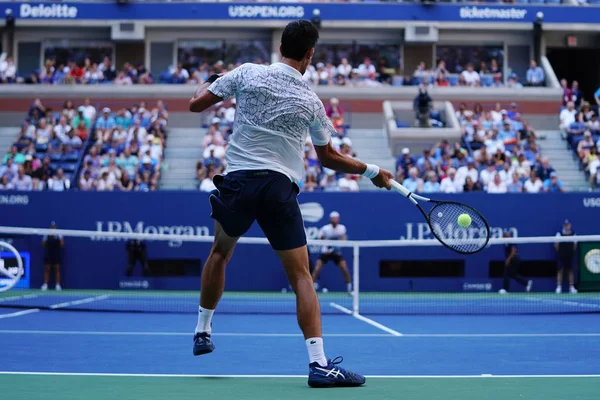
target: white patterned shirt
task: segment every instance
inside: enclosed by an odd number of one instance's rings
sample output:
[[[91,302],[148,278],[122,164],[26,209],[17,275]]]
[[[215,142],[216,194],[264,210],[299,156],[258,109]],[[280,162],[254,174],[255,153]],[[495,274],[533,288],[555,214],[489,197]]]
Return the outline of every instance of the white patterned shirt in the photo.
[[[232,136],[225,156],[227,167],[225,173],[242,170],[271,170],[282,173],[296,183],[302,180],[304,173],[303,153],[307,136],[310,132],[313,145],[326,146],[335,131],[326,113],[322,102],[303,79],[299,71],[283,63],[276,63],[269,66],[246,63],[216,80],[208,89],[213,94],[224,99],[235,96],[237,105]]]

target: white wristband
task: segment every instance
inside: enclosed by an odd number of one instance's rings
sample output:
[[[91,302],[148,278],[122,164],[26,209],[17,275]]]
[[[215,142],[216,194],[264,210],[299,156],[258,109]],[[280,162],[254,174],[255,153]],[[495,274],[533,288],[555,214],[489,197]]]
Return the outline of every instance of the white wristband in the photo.
[[[361,175],[367,177],[368,179],[372,179],[376,177],[379,173],[380,172],[380,168],[376,165],[372,164],[366,164],[366,169],[364,173]]]

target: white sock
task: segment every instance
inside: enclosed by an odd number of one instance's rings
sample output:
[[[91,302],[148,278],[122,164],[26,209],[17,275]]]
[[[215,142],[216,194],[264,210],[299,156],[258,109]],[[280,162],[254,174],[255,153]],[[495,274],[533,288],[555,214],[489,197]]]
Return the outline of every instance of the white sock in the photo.
[[[201,307],[199,307],[198,320],[197,326],[194,333],[206,333],[211,334],[211,321],[215,310],[212,310]]]
[[[347,290],[348,292],[352,292],[352,283],[348,283],[347,286]]]
[[[317,362],[320,366],[325,367],[327,366],[327,360],[324,353],[323,343],[323,339],[319,337],[310,338],[305,341],[309,355],[310,363]]]

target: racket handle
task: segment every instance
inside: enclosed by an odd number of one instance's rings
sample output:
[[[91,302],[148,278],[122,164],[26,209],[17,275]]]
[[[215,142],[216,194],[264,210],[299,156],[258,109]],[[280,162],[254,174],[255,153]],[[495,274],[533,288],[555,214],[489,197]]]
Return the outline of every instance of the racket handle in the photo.
[[[411,192],[402,185],[396,181],[395,180],[391,180],[390,183],[393,190],[401,194],[406,197],[409,197],[411,193]]]

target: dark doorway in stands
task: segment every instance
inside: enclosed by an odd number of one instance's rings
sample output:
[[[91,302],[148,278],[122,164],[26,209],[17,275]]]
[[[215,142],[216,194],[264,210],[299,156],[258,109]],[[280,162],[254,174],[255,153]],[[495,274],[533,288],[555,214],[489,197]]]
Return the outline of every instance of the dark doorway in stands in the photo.
[[[570,87],[573,80],[578,80],[580,89],[583,91],[585,100],[589,102],[593,105],[595,104],[594,93],[600,86],[600,70],[598,67],[600,64],[600,49],[586,48],[547,48],[547,56],[559,80],[563,79],[567,79]]]

